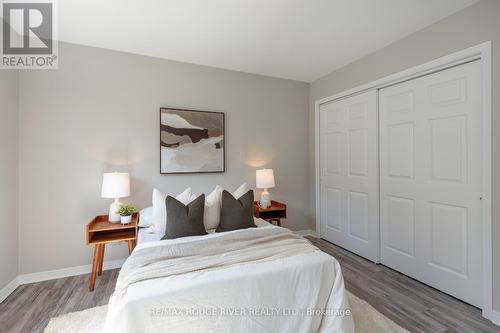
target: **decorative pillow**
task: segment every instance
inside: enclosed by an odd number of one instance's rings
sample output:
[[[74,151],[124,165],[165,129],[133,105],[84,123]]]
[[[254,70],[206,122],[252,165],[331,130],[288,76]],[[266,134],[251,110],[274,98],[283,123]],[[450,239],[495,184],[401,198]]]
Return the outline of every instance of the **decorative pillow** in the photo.
[[[238,199],[242,196],[247,193],[249,189],[247,185],[247,183],[244,183],[238,187],[233,193],[234,198]]]
[[[152,215],[153,207],[151,206],[141,210],[139,214],[139,221],[138,226],[141,227],[150,227],[152,223]]]
[[[221,186],[217,185],[215,189],[208,195],[206,196],[205,200],[204,221],[205,229],[208,230],[215,229],[219,225],[220,219],[221,201],[223,188]]]
[[[166,201],[167,219],[168,223],[166,223],[166,235],[161,239],[173,239],[181,237],[203,235],[207,234],[203,221],[204,219],[205,195],[203,194],[187,205],[176,199],[170,196],[167,196]]]
[[[152,221],[151,226],[148,230],[149,233],[154,233],[165,234],[165,227],[167,219],[167,212],[165,202],[167,195],[154,188],[152,198],[153,207],[152,214]],[[192,193],[191,188],[187,188],[180,194],[175,198],[184,204],[187,204],[195,197]]]
[[[216,231],[221,232],[256,227],[253,215],[253,207],[254,195],[253,190],[249,190],[238,199],[225,190],[222,193],[222,198],[221,219]]]

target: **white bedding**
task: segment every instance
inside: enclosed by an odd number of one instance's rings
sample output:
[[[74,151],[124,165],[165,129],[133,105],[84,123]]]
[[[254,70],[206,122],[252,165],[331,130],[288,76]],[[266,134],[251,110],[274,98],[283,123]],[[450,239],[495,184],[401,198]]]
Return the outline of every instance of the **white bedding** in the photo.
[[[201,271],[138,282],[130,285],[122,302],[110,302],[106,323],[106,331],[111,332],[244,332],[354,332],[352,316],[342,311],[348,308],[347,297],[339,264],[334,258],[320,251],[311,252],[265,262],[245,264],[211,271]],[[169,240],[157,241],[153,240],[140,242],[136,248],[154,247],[164,242],[174,244],[215,237],[219,237],[222,233],[212,233],[205,236],[196,236]],[[320,311],[330,311],[326,316]]]
[[[161,240],[161,239],[164,235],[165,234],[153,233],[148,232],[148,228],[140,228],[138,232],[137,243],[138,244],[157,241]]]

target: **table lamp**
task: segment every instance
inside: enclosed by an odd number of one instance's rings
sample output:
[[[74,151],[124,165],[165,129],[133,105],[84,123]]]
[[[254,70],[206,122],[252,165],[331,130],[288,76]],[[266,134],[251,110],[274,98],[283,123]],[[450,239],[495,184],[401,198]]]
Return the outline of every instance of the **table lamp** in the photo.
[[[265,209],[269,207],[271,202],[270,199],[270,195],[267,189],[276,187],[275,186],[274,174],[273,169],[261,169],[256,171],[256,188],[264,189],[261,195],[260,202],[260,206]]]
[[[101,197],[114,199],[114,202],[110,205],[109,212],[109,222],[120,222],[120,215],[116,214],[116,212],[120,207],[121,203],[119,202],[119,198],[128,197],[130,194],[130,179],[128,173],[121,173],[116,172],[112,173],[104,173],[103,178]]]

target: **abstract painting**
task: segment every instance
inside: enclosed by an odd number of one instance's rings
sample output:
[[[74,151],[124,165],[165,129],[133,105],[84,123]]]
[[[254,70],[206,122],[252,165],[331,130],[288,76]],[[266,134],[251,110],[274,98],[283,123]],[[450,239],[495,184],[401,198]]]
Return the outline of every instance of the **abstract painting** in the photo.
[[[200,111],[189,110],[170,108],[160,108],[160,135],[161,147],[160,168],[162,174],[195,173],[216,173],[225,171],[225,145],[224,113],[220,112]]]

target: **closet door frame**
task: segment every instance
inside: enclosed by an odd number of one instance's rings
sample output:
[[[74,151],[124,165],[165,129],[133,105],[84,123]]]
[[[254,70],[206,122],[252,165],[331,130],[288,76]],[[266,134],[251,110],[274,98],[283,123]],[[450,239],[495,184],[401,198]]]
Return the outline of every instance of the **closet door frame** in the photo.
[[[492,256],[492,128],[492,86],[491,41],[483,43],[449,55],[360,86],[316,101],[315,106],[315,195],[316,235],[321,238],[320,214],[321,210],[320,173],[319,114],[320,105],[374,89],[378,90],[389,86],[473,61],[480,60],[483,88],[482,96],[483,116],[483,169],[482,224],[483,246],[482,250],[483,272],[483,300],[482,313],[484,317],[500,325],[500,314],[492,310],[493,295]]]

